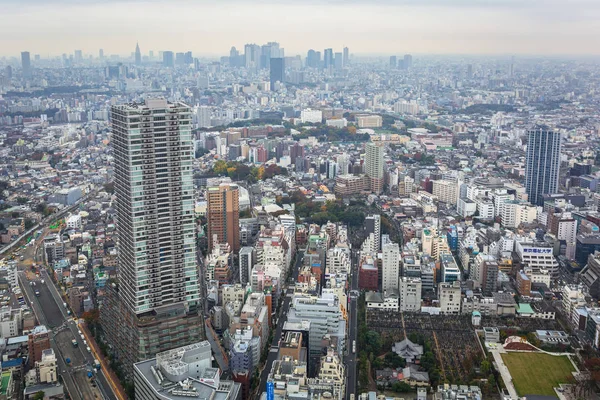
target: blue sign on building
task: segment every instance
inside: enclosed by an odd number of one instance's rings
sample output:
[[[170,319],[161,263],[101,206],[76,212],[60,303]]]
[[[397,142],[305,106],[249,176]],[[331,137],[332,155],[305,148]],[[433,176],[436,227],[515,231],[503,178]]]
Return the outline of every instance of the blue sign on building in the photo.
[[[267,396],[267,400],[274,400],[274,386],[273,382],[267,382],[266,387]]]

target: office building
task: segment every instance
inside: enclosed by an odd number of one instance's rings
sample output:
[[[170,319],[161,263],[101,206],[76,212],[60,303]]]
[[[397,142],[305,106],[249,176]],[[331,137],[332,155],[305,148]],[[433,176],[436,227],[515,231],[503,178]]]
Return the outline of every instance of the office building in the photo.
[[[334,67],[336,70],[340,70],[343,69],[344,66],[343,61],[343,53],[339,52],[337,52],[335,53],[334,62]]]
[[[210,107],[206,106],[200,106],[197,110],[197,115],[198,127],[201,128],[206,128],[211,126],[211,111]]]
[[[532,222],[536,219],[537,215],[536,207],[528,203],[516,200],[512,200],[499,204],[499,209],[498,217],[499,215],[503,226],[509,228],[516,228],[523,224],[527,224]]]
[[[141,53],[138,42],[137,44],[136,42],[135,57],[135,64],[137,65],[141,65],[142,60],[141,55]]]
[[[323,349],[323,339],[327,334],[331,338],[337,340],[337,350],[340,355],[345,346],[346,332],[346,322],[343,315],[342,306],[338,297],[331,293],[327,293],[319,297],[315,296],[309,296],[298,294],[294,295],[291,307],[288,313],[287,319],[288,323],[302,323],[307,320],[310,324],[310,327],[308,340],[309,344],[309,369],[310,375],[314,375],[318,366]]]
[[[239,67],[240,65],[240,57],[239,52],[234,45],[230,49],[229,64],[232,67]]]
[[[30,374],[35,372],[36,380],[39,384],[47,384],[56,383],[58,379],[57,372],[57,361],[56,356],[52,348],[50,348],[42,351],[41,360],[35,363],[35,370],[31,370]]]
[[[191,110],[184,103],[169,103],[163,99],[149,99],[143,104],[113,105],[111,112],[115,166],[115,192],[117,200],[117,229],[119,240],[119,285],[112,288],[103,319],[109,341],[119,358],[130,368],[134,362],[152,357],[158,352],[199,341],[202,335],[201,320],[198,314],[200,302],[200,293],[196,259],[193,181],[192,170],[193,148],[191,134]]]
[[[222,183],[217,186],[208,187],[206,192],[208,229],[209,251],[211,251],[215,245],[215,240],[219,243],[227,243],[233,252],[237,253],[240,247],[239,232],[239,189],[237,185],[228,183]]]
[[[390,56],[389,63],[390,68],[393,69],[397,68],[397,57],[395,56]]]
[[[246,284],[250,282],[250,278],[252,274],[252,269],[254,265],[256,258],[256,250],[252,247],[242,247],[239,252],[239,276],[241,284]]]
[[[21,56],[22,72],[23,78],[30,78],[32,75],[32,70],[30,57],[30,53],[26,51],[25,52],[21,52]]]
[[[422,286],[421,279],[417,278],[401,277],[399,282],[400,304],[400,310],[404,312],[420,312],[421,308],[421,298]]]
[[[104,59],[104,53],[103,49],[99,49],[99,59],[102,60]]]
[[[528,195],[529,202],[536,205],[543,205],[543,194],[556,194],[558,190],[560,165],[561,145],[561,133],[555,132],[544,126],[538,126],[528,132],[527,153],[526,157],[525,180],[525,188]]]
[[[383,258],[382,259],[382,293],[386,296],[392,293],[397,293],[398,289],[398,281],[400,274],[400,249],[398,243],[388,243],[382,247]]]
[[[302,123],[321,123],[323,118],[322,111],[320,110],[313,110],[309,108],[301,111],[301,119]]]
[[[175,60],[174,53],[171,51],[164,51],[163,54],[163,66],[173,68],[175,64]]]
[[[374,237],[374,244],[372,252],[378,252],[381,248],[381,216],[377,214],[373,214],[375,215],[370,215],[365,218],[364,224],[367,238],[372,233]]]
[[[359,128],[378,128],[382,127],[383,118],[380,115],[362,114],[355,115],[355,119]]]
[[[559,264],[553,254],[553,249],[551,245],[545,242],[540,242],[527,237],[521,237],[516,240],[515,245],[515,251],[517,259],[523,264],[535,269],[539,268],[542,273],[550,276],[554,276],[558,275],[559,269]]]
[[[437,180],[433,181],[432,190],[432,194],[437,197],[440,202],[445,203],[449,205],[455,206],[457,204],[458,196],[458,186],[457,182],[450,181],[446,180]]]
[[[244,63],[245,67],[250,69],[254,69],[258,68],[260,63],[261,47],[255,44],[246,44],[244,48]]]
[[[333,61],[334,63],[333,57],[334,59],[333,49],[329,48],[324,50],[324,61],[323,65],[325,69],[327,69],[331,67],[333,67]]]
[[[319,68],[321,65],[321,53],[312,49],[307,52],[306,66],[312,68]]]
[[[351,196],[364,191],[369,190],[370,186],[368,177],[361,175],[360,176],[347,174],[345,175],[336,175],[336,181],[334,190],[336,195],[343,196]]]
[[[136,400],[172,400],[186,398],[219,399],[218,398],[237,400],[241,398],[241,385],[237,382],[221,380],[219,369],[212,367],[210,342],[202,341],[171,350],[159,353],[154,358],[136,363],[133,367],[134,373],[135,396]]]
[[[372,142],[368,142],[366,145],[365,166],[365,172],[369,179],[370,183],[371,191],[378,194],[382,192],[383,188],[383,177],[384,179],[383,162],[384,148]]]
[[[270,58],[270,87],[271,91],[275,91],[275,86],[276,82],[283,83],[285,78],[285,58]]]
[[[440,314],[445,315],[451,314],[456,315],[460,314],[461,308],[461,291],[460,282],[456,281],[451,283],[441,283],[438,289],[439,293],[438,294],[440,305]]]
[[[349,49],[348,47],[344,47],[343,50],[343,66],[344,68],[348,66],[349,62]]]
[[[404,56],[403,63],[404,69],[410,69],[412,66],[413,60],[412,55],[408,54],[407,54],[405,55]]]
[[[497,290],[498,273],[499,269],[498,264],[495,257],[484,253],[479,253],[476,257],[470,272],[470,276],[477,284],[481,289],[484,294],[489,296]]]
[[[75,62],[79,63],[83,61],[83,55],[82,50],[75,50],[74,53],[74,58]]]
[[[51,348],[50,341],[50,333],[47,328],[43,325],[36,326],[29,334],[28,339],[29,363],[31,367],[34,367],[36,363],[42,360],[42,356],[44,351]]]

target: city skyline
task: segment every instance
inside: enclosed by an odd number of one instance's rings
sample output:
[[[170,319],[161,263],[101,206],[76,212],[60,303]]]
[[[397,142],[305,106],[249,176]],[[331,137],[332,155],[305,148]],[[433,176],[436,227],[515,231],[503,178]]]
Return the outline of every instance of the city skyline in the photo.
[[[193,51],[198,56],[226,56],[230,46],[253,42],[260,43],[276,40],[283,44],[290,55],[303,54],[310,48],[321,49],[331,47],[338,49],[349,46],[353,54],[376,55],[399,53],[426,54],[465,54],[600,55],[600,51],[594,43],[598,28],[594,24],[600,14],[600,6],[591,0],[577,0],[569,3],[537,0],[523,4],[513,1],[477,2],[473,0],[416,2],[411,0],[393,2],[381,0],[369,2],[355,0],[348,5],[337,1],[302,7],[291,2],[274,3],[268,2],[260,3],[270,11],[261,13],[262,7],[235,0],[226,7],[221,4],[176,0],[166,9],[157,1],[141,1],[115,2],[108,7],[103,3],[83,3],[72,0],[32,3],[25,6],[13,0],[8,0],[5,5],[3,23],[0,27],[0,35],[12,38],[2,43],[2,56],[17,56],[22,51],[48,56],[55,56],[81,48],[85,53],[97,55],[100,48],[111,54],[131,54],[138,41],[144,55],[149,50]],[[296,18],[297,23],[289,19],[290,14]],[[255,28],[247,30],[249,21]],[[77,29],[66,33],[69,26]],[[170,20],[178,22],[165,25]],[[157,30],[156,26],[168,27]]]

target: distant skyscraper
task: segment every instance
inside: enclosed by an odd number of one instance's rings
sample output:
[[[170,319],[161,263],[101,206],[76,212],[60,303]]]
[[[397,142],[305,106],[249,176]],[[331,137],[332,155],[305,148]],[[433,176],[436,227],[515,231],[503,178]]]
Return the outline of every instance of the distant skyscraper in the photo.
[[[343,66],[344,68],[348,66],[349,62],[349,49],[348,47],[344,47],[343,50]]]
[[[525,187],[530,204],[543,205],[543,195],[557,193],[559,185],[559,178],[561,147],[561,137],[560,133],[552,131],[547,127],[541,126],[537,126],[528,132],[527,155],[526,159],[525,180]]]
[[[149,59],[152,60],[153,60],[154,56],[154,52],[152,50],[150,51],[149,52]]]
[[[124,364],[153,357],[156,353],[198,341],[202,338],[202,321],[198,313],[200,304],[199,274],[196,262],[193,180],[192,171],[193,150],[190,108],[182,103],[169,103],[162,99],[150,99],[143,105],[137,104],[115,105],[111,110],[113,133],[112,139],[115,162],[115,191],[117,203],[117,229],[119,240],[119,279],[118,292],[111,294],[109,307],[102,316],[109,341]]]
[[[284,58],[284,48],[281,48],[279,43],[277,42],[270,42],[266,45],[270,47],[270,57],[273,58]]]
[[[413,63],[412,56],[413,55],[407,54],[405,55],[404,56],[404,69],[410,69],[412,66],[412,61]]]
[[[261,70],[262,69],[266,69],[270,66],[271,52],[271,46],[269,44],[261,46],[260,65]]]
[[[174,53],[171,51],[164,51],[163,54],[163,66],[165,67],[169,67],[173,68],[175,63],[174,57]]]
[[[229,63],[230,67],[237,67],[239,66],[238,62],[239,58],[239,51],[235,48],[237,47],[232,46],[230,50]]]
[[[11,79],[13,75],[13,71],[11,66],[9,64],[5,69],[5,74],[6,78]]]
[[[338,70],[339,70],[343,69],[344,65],[343,53],[339,52],[337,53],[335,53],[334,64],[335,69]]]
[[[237,185],[224,183],[217,186],[207,188],[206,196],[207,200],[207,211],[209,251],[213,250],[215,234],[218,243],[228,243],[232,251],[236,252],[240,249],[239,230],[239,189]]]
[[[275,91],[275,83],[278,82],[283,83],[285,76],[285,58],[270,58],[270,81],[271,91]]]
[[[383,160],[384,148],[372,142],[368,142],[366,145],[365,166],[365,172],[369,179],[372,193],[380,193],[383,189]]]
[[[248,68],[254,69],[259,68],[261,47],[255,44],[246,44],[244,48],[245,67]]]
[[[333,66],[333,49],[329,48],[324,50],[324,68],[326,69]]]
[[[142,60],[140,48],[138,43],[136,43],[135,56],[135,64],[137,65],[141,65]]]
[[[320,52],[316,52],[316,51],[312,49],[307,52],[306,66],[312,68],[319,68],[321,63],[320,56]]]
[[[467,67],[467,78],[471,79],[473,76],[473,66],[472,64],[468,64]]]
[[[74,61],[80,63],[78,62],[82,62],[83,58],[83,55],[82,50],[75,50],[74,53]]]
[[[515,58],[516,57],[512,56],[509,68],[509,76],[512,77],[514,76],[514,70]]]
[[[390,56],[390,60],[389,62],[390,68],[394,69],[397,68],[397,57],[395,56]]]
[[[26,51],[21,53],[22,71],[23,77],[26,78],[30,78],[32,75],[32,71],[30,57],[30,53]]]
[[[103,49],[99,49],[99,59],[101,59],[101,61],[104,57],[104,53]]]

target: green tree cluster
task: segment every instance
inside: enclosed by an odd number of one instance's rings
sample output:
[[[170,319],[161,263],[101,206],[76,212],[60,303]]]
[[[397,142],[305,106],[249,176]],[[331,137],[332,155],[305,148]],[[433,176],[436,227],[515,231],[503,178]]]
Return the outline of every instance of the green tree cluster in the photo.
[[[287,169],[274,164],[266,166],[253,166],[251,167],[243,163],[235,161],[230,161],[218,160],[212,167],[211,172],[215,174],[229,176],[231,179],[239,181],[246,181],[249,183],[254,183],[261,180],[271,178],[277,175],[287,175],[288,173]]]
[[[370,135],[368,134],[356,133],[356,128],[353,126],[338,128],[321,124],[319,124],[312,129],[306,130],[300,134],[295,136],[296,139],[302,138],[306,138],[310,136],[316,137],[318,141],[323,142],[365,142],[370,140]]]
[[[341,201],[329,201],[325,203],[317,203],[308,198],[302,193],[298,191],[293,193],[288,197],[277,199],[279,205],[286,204],[295,204],[295,213],[298,217],[303,218],[310,222],[321,225],[329,221],[334,222],[342,222],[346,224],[350,227],[356,227],[360,226],[364,223],[365,215],[360,205],[345,206]]]
[[[404,393],[413,392],[414,390],[408,383],[400,381],[396,382],[392,385],[392,390],[397,393]]]

